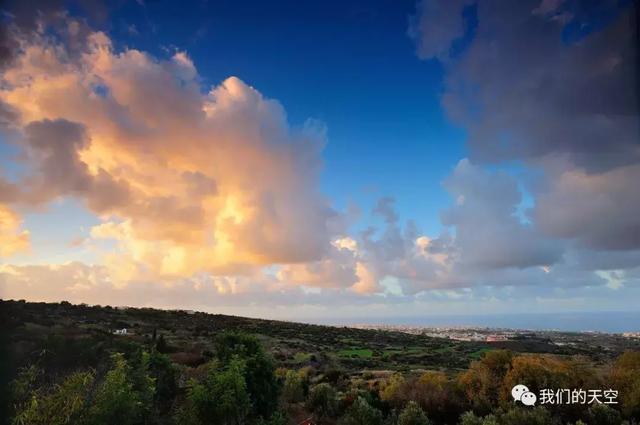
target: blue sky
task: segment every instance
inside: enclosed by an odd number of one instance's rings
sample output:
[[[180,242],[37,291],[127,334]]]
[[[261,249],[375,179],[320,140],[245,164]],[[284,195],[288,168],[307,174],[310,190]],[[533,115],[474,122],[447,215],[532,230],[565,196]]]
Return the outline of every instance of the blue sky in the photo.
[[[325,170],[322,176],[322,189],[341,209],[351,200],[368,210],[379,196],[395,196],[400,216],[413,219],[426,231],[435,232],[440,228],[437,212],[450,201],[440,183],[464,155],[464,130],[449,123],[440,105],[440,98],[443,88],[443,69],[437,61],[421,61],[416,56],[414,43],[407,35],[408,18],[416,12],[413,1],[304,2],[286,1],[269,4],[262,2],[147,2],[144,8],[132,1],[115,13],[110,23],[115,41],[124,45],[144,49],[162,56],[175,49],[187,50],[198,68],[206,85],[217,84],[232,74],[282,103],[292,124],[299,125],[309,118],[320,119],[328,128],[328,143],[324,151]]]
[[[634,309],[640,280],[640,194],[634,183],[640,176],[637,98],[627,89],[637,83],[632,2],[576,0],[504,2],[490,0],[334,2],[124,1],[109,3],[75,1],[35,2],[30,9],[11,1],[5,9],[7,55],[1,59],[0,112],[0,290],[3,296],[45,299],[196,308],[252,315],[327,317],[408,316],[430,313],[547,312]]]

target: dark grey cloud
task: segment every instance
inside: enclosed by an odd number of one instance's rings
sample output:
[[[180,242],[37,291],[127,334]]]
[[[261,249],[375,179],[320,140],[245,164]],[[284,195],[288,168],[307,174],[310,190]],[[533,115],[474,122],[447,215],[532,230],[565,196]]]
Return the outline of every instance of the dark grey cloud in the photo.
[[[575,240],[584,247],[599,250],[640,250],[640,189],[637,185],[640,181],[640,163],[632,165],[622,166],[599,174],[589,174],[579,169],[567,171],[549,178],[551,182],[537,192],[536,204],[532,211],[532,218],[540,230],[548,235]]]
[[[110,211],[114,206],[128,204],[130,197],[128,183],[117,180],[101,168],[92,174],[80,157],[80,152],[90,144],[90,139],[84,126],[64,119],[50,120],[46,119],[27,124],[22,135],[15,139],[24,149],[22,157],[30,173],[16,182],[5,180],[0,174],[0,201],[29,205],[43,205],[58,197],[67,196],[77,196],[83,198],[92,210],[102,213]],[[164,212],[173,210],[165,207]]]
[[[88,20],[93,26],[103,26],[109,14],[107,3],[102,0],[5,0],[0,3],[0,70],[11,63],[19,51],[21,43],[34,37],[43,26],[57,26],[66,24],[64,20],[70,8],[74,8],[82,12],[83,23]],[[80,26],[73,37],[77,38],[88,35],[88,26]],[[80,45],[76,40],[68,40],[70,44]]]
[[[640,122],[638,115],[637,35],[635,29],[633,7],[629,7],[604,28],[575,41],[566,40],[565,32],[569,23],[564,24],[551,16],[533,13],[539,5],[537,1],[482,1],[477,4],[478,24],[475,37],[466,52],[448,68],[447,89],[443,102],[452,118],[469,130],[469,148],[474,159],[490,162],[509,160],[541,161],[550,156],[565,156],[574,165],[595,172],[640,161]]]
[[[517,214],[517,208],[521,202],[521,195],[515,179],[502,172],[490,173],[466,160],[462,160],[458,165],[451,176],[444,182],[444,186],[450,193],[455,201],[454,205],[443,213],[442,220],[444,225],[455,227],[455,245],[461,260],[465,265],[493,269],[513,267],[524,268],[535,266],[547,266],[555,263],[561,258],[562,250],[559,244],[538,234],[530,223],[524,223]]]
[[[417,43],[417,53],[420,58],[427,59],[434,57],[444,61],[448,60],[453,42],[465,36],[465,22],[462,15],[465,6],[471,4],[472,0],[459,0],[437,1],[422,0],[416,6],[417,10],[416,14],[410,18],[409,35]]]
[[[482,0],[473,3],[477,18],[477,28],[459,30],[465,23],[462,12],[466,2],[421,2],[411,30],[415,37],[420,57],[441,59],[445,70],[445,89],[441,100],[452,120],[467,129],[470,157],[475,164],[502,164],[506,161],[520,161],[531,173],[543,176],[528,188],[534,198],[534,206],[529,213],[531,224],[526,232],[544,235],[535,237],[567,240],[579,247],[596,251],[640,249],[640,191],[637,186],[640,176],[640,122],[638,2],[592,2],[577,0],[528,0],[509,2],[494,0]],[[461,34],[471,34],[462,53],[453,56],[448,53]],[[477,230],[469,233],[476,237],[494,222],[494,214],[475,222]],[[436,29],[444,13],[455,29],[444,36]],[[505,193],[504,182],[493,182],[495,194]],[[538,256],[539,251],[521,252],[523,266],[527,255]],[[506,199],[490,199],[498,208]]]

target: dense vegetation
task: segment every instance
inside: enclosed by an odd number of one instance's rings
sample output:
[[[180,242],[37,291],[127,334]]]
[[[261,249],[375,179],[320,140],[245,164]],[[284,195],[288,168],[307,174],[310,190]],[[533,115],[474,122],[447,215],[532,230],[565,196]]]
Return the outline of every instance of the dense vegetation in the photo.
[[[640,417],[640,350],[611,353],[611,359],[570,353],[527,353],[398,333],[335,328],[219,316],[141,309],[118,310],[106,307],[73,306],[67,303],[54,304],[14,302],[1,302],[2,319],[5,324],[3,371],[8,409],[4,419],[10,424],[203,424],[238,425],[296,424],[308,418],[314,423],[349,425],[390,424],[407,425],[446,424],[478,425],[563,424],[637,424]],[[516,383],[526,384],[534,393],[543,388],[618,388],[619,404],[524,406],[513,402],[509,389]],[[127,335],[113,335],[113,329],[128,328]],[[412,359],[408,366],[397,364],[402,356]],[[442,355],[458,357],[443,360]]]

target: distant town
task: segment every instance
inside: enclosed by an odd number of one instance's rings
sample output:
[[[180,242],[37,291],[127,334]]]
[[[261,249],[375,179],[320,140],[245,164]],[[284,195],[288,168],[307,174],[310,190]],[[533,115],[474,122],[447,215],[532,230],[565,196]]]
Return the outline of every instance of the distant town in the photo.
[[[640,339],[640,332],[608,333],[596,331],[576,332],[569,332],[554,330],[541,330],[521,329],[478,327],[443,327],[407,325],[361,324],[355,324],[350,326],[359,329],[380,330],[400,332],[415,335],[421,335],[433,337],[444,338],[459,341],[492,342],[496,342],[534,338],[546,337],[552,340],[554,344],[561,346],[564,345],[572,345],[576,343],[585,341],[566,341],[567,337],[575,338],[577,336],[581,335],[585,336],[612,335],[620,336],[624,338],[633,338]]]

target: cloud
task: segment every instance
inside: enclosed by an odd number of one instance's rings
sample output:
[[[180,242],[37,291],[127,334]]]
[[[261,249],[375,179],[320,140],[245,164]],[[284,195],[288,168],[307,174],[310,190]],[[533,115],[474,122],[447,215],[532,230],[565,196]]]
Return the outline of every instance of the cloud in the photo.
[[[473,2],[469,0],[459,0],[437,1],[422,0],[417,3],[416,14],[410,18],[409,35],[417,43],[417,54],[422,59],[437,58],[441,60],[449,60],[451,45],[465,35],[465,22],[462,15],[464,8]]]
[[[458,243],[470,243],[468,252],[479,256],[471,262],[500,264],[501,257],[509,264],[524,266],[558,260],[558,251],[572,244],[574,249],[589,249],[594,251],[637,250],[640,246],[637,179],[640,162],[640,107],[638,94],[637,29],[637,3],[545,1],[538,0],[510,2],[488,0],[475,3],[476,25],[465,34],[464,49],[453,58],[443,56],[461,34],[462,6],[459,2],[434,2],[428,7],[418,2],[418,25],[413,26],[420,57],[441,59],[445,73],[445,87],[442,103],[451,119],[467,131],[471,162],[480,165],[502,166],[509,160],[523,165],[526,185],[534,204],[528,215],[531,222],[525,225],[514,223],[512,218],[492,211],[484,215],[481,208],[462,219],[456,206],[445,214],[445,221],[476,220],[467,232],[461,222]],[[446,10],[447,19],[456,22],[448,36],[434,35],[432,29],[438,27],[441,13],[432,10]],[[484,191],[494,192],[497,198],[514,191],[497,178]],[[484,246],[472,243],[474,239],[493,241]],[[488,205],[500,206],[500,199],[493,199]],[[495,231],[499,220],[505,232]],[[555,253],[552,244],[558,243]]]
[[[611,22],[599,22],[596,16],[586,16],[583,23],[576,14],[571,22],[562,23],[547,14],[534,13],[540,2],[529,1],[517,2],[484,1],[477,4],[477,26],[474,37],[459,59],[447,66],[446,87],[443,103],[454,121],[463,125],[469,133],[469,146],[473,159],[491,162],[514,159],[529,161],[543,161],[549,157],[563,156],[572,164],[593,173],[640,161],[638,103],[637,86],[636,38],[633,5],[610,13],[616,16]],[[567,40],[569,28],[581,24],[594,26],[600,24],[605,28],[584,35],[577,40]]]
[[[560,258],[562,250],[555,241],[546,239],[537,232],[530,223],[523,223],[516,213],[522,199],[515,179],[503,172],[490,173],[466,160],[462,160],[455,168],[452,175],[443,183],[456,203],[442,214],[443,224],[455,227],[455,245],[461,260],[465,265],[483,268],[504,268],[513,267],[522,268],[555,264]]]
[[[443,184],[453,202],[441,215],[443,232],[427,236],[412,221],[402,222],[390,196],[379,199],[370,212],[381,224],[350,233],[348,218],[334,211],[318,189],[326,132],[323,125],[312,120],[292,127],[282,106],[235,76],[207,88],[186,51],[161,59],[135,49],[116,49],[107,35],[63,14],[41,22],[28,31],[12,28],[17,47],[1,72],[0,121],[4,138],[19,151],[16,171],[0,176],[0,239],[6,256],[27,248],[29,235],[16,212],[45,207],[60,198],[77,197],[98,219],[82,244],[103,253],[100,264],[4,265],[0,271],[0,288],[3,297],[101,303],[243,309],[278,307],[348,308],[381,312],[400,304],[421,312],[447,300],[460,306],[476,301],[492,306],[521,297],[555,300],[615,290],[624,293],[639,280],[638,196],[633,184],[639,179],[635,105],[627,85],[633,84],[628,10],[575,40],[566,35],[571,28],[592,18],[568,9],[568,2],[480,2],[420,2],[410,32],[417,42],[419,57],[440,59],[446,75],[443,102],[451,118],[468,130],[471,158],[460,161]],[[522,181],[500,168],[512,159],[523,165],[528,180]],[[477,13],[478,26],[471,31],[463,13]],[[532,208],[524,212],[523,190],[534,199]]]
[[[638,217],[640,209],[640,191],[637,186],[640,181],[640,163],[632,165],[621,166],[603,173],[590,174],[580,169],[571,169],[553,177],[553,183],[538,192],[537,200],[532,216],[540,229],[547,234],[575,240],[583,246],[594,249],[609,250],[640,250],[640,218]]]
[[[196,67],[183,51],[164,61],[132,48],[117,52],[104,32],[90,32],[72,44],[58,42],[66,35],[73,35],[76,21],[67,18],[61,37],[51,38],[44,30],[24,40],[20,51],[3,73],[0,100],[15,113],[6,137],[23,151],[23,179],[13,183],[13,203],[24,205],[45,204],[58,197],[73,196],[83,200],[86,206],[104,220],[93,232],[93,237],[115,239],[119,248],[107,260],[130,272],[125,277],[185,277],[203,271],[220,274],[276,263],[296,263],[320,260],[329,249],[336,215],[317,188],[325,135],[323,126],[311,120],[298,127],[289,126],[283,107],[234,76],[203,93]]]
[[[29,231],[20,229],[21,225],[21,221],[18,215],[6,205],[0,204],[0,257],[6,257],[29,250],[30,244],[30,236]]]

